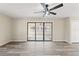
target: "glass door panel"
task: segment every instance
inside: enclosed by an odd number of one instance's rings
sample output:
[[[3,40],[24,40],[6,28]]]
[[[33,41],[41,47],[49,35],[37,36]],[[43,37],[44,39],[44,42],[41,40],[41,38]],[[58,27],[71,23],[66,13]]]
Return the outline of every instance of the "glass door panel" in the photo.
[[[35,23],[28,23],[28,40],[35,40]]]
[[[39,41],[52,40],[52,23],[50,22],[29,22],[27,25],[27,36],[28,40],[34,40],[35,42],[35,40]]]
[[[52,39],[51,35],[52,33],[51,29],[52,31],[52,26],[51,28],[52,24],[53,23],[45,23],[44,26],[44,32],[45,40],[51,40]]]
[[[43,23],[39,22],[41,23],[37,22],[36,25],[36,40],[43,40]]]

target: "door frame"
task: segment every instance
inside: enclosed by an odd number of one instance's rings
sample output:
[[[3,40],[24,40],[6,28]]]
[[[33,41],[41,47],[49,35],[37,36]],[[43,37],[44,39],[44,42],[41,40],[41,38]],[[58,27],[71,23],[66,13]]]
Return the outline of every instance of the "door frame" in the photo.
[[[53,41],[53,37],[52,39],[53,35],[53,22],[27,22],[27,41]],[[36,40],[36,23],[43,23],[43,40]],[[28,24],[31,23],[35,23],[35,40],[28,40]],[[51,23],[51,40],[45,40],[45,34],[44,29],[45,23]]]

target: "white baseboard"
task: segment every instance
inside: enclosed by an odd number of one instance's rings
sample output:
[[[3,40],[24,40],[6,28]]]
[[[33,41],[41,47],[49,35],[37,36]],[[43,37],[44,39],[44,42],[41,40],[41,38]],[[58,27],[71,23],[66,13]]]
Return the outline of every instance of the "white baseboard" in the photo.
[[[63,40],[52,40],[55,41],[65,41]]]
[[[10,41],[2,42],[0,42],[0,46],[2,46],[6,44],[11,42],[11,39]]]
[[[72,42],[72,44],[79,44],[79,42]]]
[[[14,40],[11,42],[27,42],[27,40]]]

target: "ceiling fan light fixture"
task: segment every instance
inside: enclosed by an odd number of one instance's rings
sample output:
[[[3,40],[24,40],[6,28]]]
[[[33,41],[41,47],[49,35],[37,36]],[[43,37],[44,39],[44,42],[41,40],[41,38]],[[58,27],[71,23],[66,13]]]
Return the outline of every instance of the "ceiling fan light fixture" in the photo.
[[[41,3],[41,4],[44,9],[43,13],[43,17],[46,15],[51,15],[49,14],[56,15],[56,13],[50,11],[57,9],[61,7],[63,7],[63,3],[60,4],[55,6],[56,7],[54,7],[50,9],[47,7],[49,7],[48,3]]]

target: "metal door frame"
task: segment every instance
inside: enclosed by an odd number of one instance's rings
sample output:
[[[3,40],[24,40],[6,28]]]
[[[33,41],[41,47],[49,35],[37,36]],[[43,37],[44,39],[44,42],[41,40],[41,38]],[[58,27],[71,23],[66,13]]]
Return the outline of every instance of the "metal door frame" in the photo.
[[[53,41],[53,37],[52,39],[53,35],[53,22],[27,22],[27,41]],[[36,40],[36,23],[43,23],[43,40]],[[31,23],[35,23],[35,40],[28,40],[28,24]],[[44,26],[45,28],[45,23],[51,23],[51,40],[45,40],[45,35],[44,28],[45,30]]]

